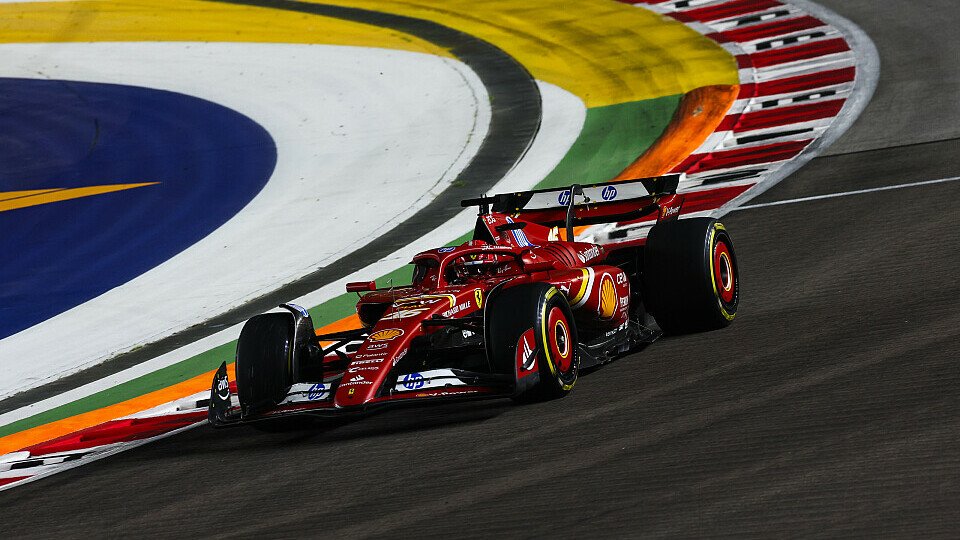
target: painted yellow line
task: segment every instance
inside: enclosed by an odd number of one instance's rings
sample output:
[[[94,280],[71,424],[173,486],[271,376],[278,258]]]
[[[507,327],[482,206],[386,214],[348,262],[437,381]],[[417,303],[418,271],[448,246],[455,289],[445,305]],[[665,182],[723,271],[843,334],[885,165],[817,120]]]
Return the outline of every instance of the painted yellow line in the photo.
[[[489,0],[324,0],[320,3],[338,4],[432,20],[489,41],[520,61],[536,78],[560,86],[582,98],[588,108],[686,93],[698,87],[738,83],[735,58],[713,42],[682,24],[645,10],[608,0],[583,1],[558,5],[554,0]],[[451,56],[448,51],[413,36],[364,24],[282,10],[193,0],[107,0],[101,1],[0,3],[0,43],[119,41],[189,41],[315,43],[379,47]]]
[[[488,41],[502,49],[526,67],[535,78],[560,86],[580,97],[588,107],[594,107],[680,94],[705,86],[739,84],[738,73],[734,57],[716,44],[683,24],[643,9],[608,0],[589,0],[559,3],[554,0],[495,0],[480,2],[473,0],[323,0],[319,3],[341,4],[400,14],[434,21]]]
[[[7,192],[0,192],[0,201],[4,201],[26,197],[30,197],[63,189],[64,188],[51,188],[47,189],[17,191]]]
[[[338,19],[281,10],[193,0],[115,0],[105,1],[0,3],[0,43],[19,43],[133,41],[139,42],[166,41],[240,42],[320,44],[377,47],[418,52],[450,57],[448,51],[421,39],[396,31]]]
[[[120,184],[80,187],[78,188],[5,192],[0,193],[0,212],[80,198],[120,191],[158,184],[158,182],[150,182],[148,183]]]

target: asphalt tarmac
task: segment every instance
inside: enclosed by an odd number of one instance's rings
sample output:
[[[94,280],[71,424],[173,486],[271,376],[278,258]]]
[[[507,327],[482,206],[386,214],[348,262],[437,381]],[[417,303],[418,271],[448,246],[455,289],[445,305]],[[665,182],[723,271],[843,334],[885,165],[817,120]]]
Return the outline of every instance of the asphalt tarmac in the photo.
[[[583,377],[567,399],[533,405],[485,402],[387,412],[355,423],[279,433],[201,428],[0,494],[0,522],[6,537],[390,537],[528,537],[785,536],[956,537],[960,528],[960,305],[960,211],[960,181],[737,211],[723,218],[736,243],[743,288],[739,319],[724,331],[666,339]],[[752,204],[960,176],[960,44],[953,35],[960,22],[960,6],[952,0],[928,1],[921,11],[915,1],[821,0],[823,4],[859,24],[876,43],[883,64],[876,97],[853,128],[826,152]]]

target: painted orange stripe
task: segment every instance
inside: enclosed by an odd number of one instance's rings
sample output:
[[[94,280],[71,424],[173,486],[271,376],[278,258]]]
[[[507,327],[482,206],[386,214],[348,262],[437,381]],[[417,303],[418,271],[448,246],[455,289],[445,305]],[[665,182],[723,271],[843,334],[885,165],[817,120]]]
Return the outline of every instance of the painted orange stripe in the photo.
[[[698,88],[686,94],[682,99],[674,116],[659,138],[639,157],[612,180],[613,182],[662,175],[667,173],[700,147],[703,143],[724,119],[727,112],[739,95],[739,85],[719,85]],[[574,235],[578,236],[591,227],[589,226],[574,227]]]
[[[686,94],[683,98],[674,116],[660,137],[641,156],[615,177],[613,181],[656,176],[667,173],[700,147],[725,117],[726,113],[736,100],[739,92],[739,85],[703,86]]]
[[[320,334],[337,332],[361,328],[362,324],[359,319],[358,315],[354,313],[342,319],[333,322],[315,330],[316,334],[320,335]],[[333,343],[324,341],[325,342],[321,342],[321,346],[325,347]]]
[[[50,440],[115,419],[165,404],[208,389],[216,370],[213,370],[169,387],[162,389],[110,406],[53,422],[0,438],[0,455]],[[318,329],[317,333],[335,332],[361,327],[358,316],[354,314]],[[228,376],[235,380],[234,364],[228,366]]]
[[[53,422],[0,438],[0,455],[47,441],[121,417],[130,415],[167,403],[178,400],[209,388],[216,369],[166,388],[162,389],[110,406]],[[232,365],[228,365],[228,373],[231,378],[235,377]]]

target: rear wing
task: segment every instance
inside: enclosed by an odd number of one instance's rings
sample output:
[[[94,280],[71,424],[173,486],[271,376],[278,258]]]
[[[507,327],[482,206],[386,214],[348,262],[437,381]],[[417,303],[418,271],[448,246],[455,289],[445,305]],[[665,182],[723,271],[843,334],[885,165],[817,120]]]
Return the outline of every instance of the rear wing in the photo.
[[[527,221],[549,226],[566,226],[568,238],[572,238],[572,227],[635,220],[658,211],[658,220],[677,217],[683,199],[675,193],[684,173],[653,177],[628,180],[620,182],[583,185],[575,184],[569,187],[526,191],[485,196],[461,201],[462,207],[479,206],[481,215],[493,211],[517,216]]]

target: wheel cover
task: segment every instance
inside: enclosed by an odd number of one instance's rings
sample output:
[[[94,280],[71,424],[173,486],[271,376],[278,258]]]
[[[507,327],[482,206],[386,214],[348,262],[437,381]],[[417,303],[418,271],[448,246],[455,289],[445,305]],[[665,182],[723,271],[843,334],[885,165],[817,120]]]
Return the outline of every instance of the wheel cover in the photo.
[[[736,271],[730,250],[727,244],[722,239],[715,243],[713,256],[713,260],[715,290],[723,303],[729,305],[734,302],[737,285],[737,280]]]
[[[550,350],[550,357],[554,360],[556,368],[560,373],[564,374],[568,373],[571,369],[573,357],[572,350],[572,341],[569,324],[563,311],[560,307],[554,306],[549,310],[547,324],[548,334],[548,341],[547,346]]]

